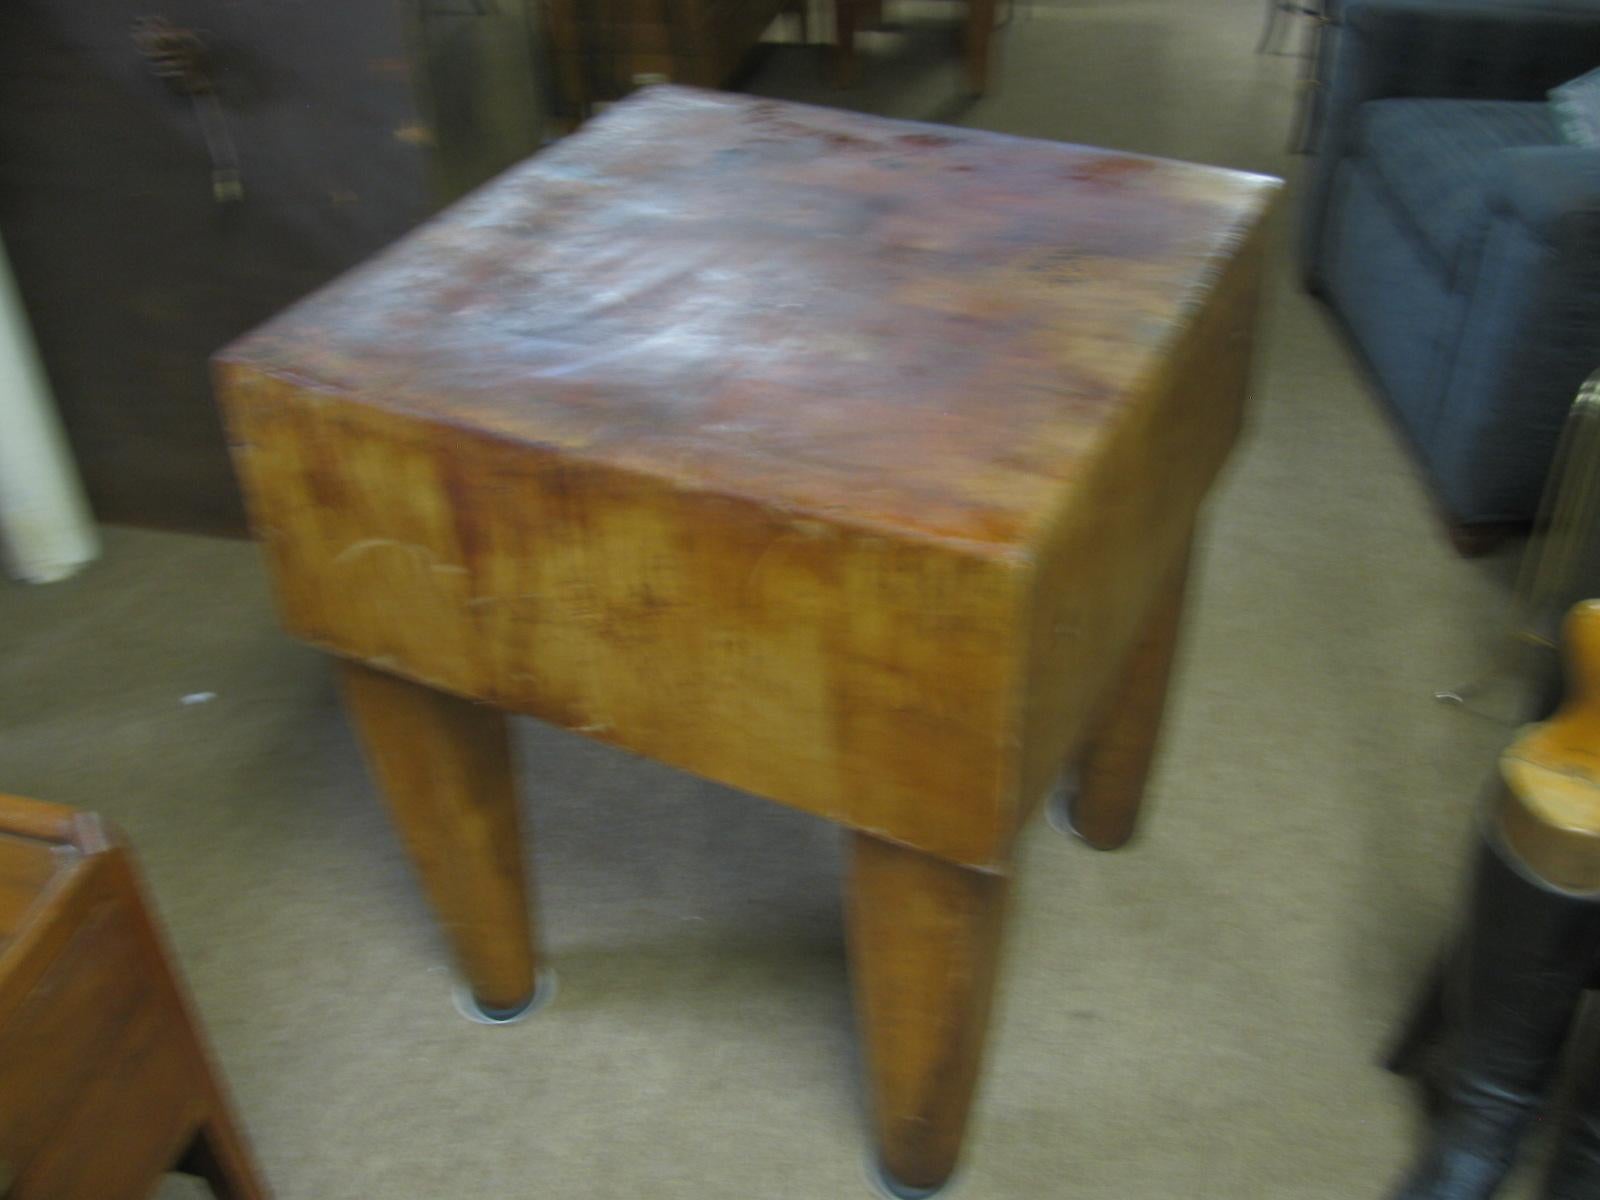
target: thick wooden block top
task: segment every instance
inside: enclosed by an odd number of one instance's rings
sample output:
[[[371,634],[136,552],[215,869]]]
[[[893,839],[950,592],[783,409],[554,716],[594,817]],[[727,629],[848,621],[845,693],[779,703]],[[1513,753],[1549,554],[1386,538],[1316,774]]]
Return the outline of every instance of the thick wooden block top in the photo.
[[[837,816],[852,806],[800,796],[809,786],[681,747],[687,731],[638,733],[664,722],[593,678],[626,653],[654,674],[658,705],[686,705],[750,724],[741,704],[778,712],[791,737],[824,739],[784,772],[830,776],[821,792],[853,792],[877,749],[856,761],[835,718],[898,724],[914,741],[944,738],[948,722],[983,728],[987,770],[1023,740],[1038,625],[1057,559],[1075,556],[1077,585],[1144,602],[1148,571],[1104,565],[1079,534],[1138,539],[1151,561],[1172,551],[1235,434],[1262,223],[1277,181],[1238,173],[960,129],[936,128],[740,96],[659,87],[619,105],[223,353],[218,375],[257,529],[268,544],[290,629],[339,650],[463,692],[525,708],[754,790]],[[419,585],[454,592],[424,604],[432,649],[397,626],[392,607]],[[1072,635],[1118,643],[1129,635],[1080,613]],[[1007,764],[985,791],[1036,790]],[[329,598],[376,587],[388,598],[357,607]],[[939,687],[967,693],[949,712],[922,696]],[[708,696],[745,688],[738,713]],[[865,659],[877,681],[846,678]],[[697,665],[664,665],[675,646]]]
[[[890,530],[1023,548],[1069,493],[1075,470],[1132,390],[1156,367],[1261,215],[1274,181],[1205,168],[955,129],[937,129],[744,97],[661,87],[613,110],[233,349],[227,356],[364,402],[837,521],[856,521]]]

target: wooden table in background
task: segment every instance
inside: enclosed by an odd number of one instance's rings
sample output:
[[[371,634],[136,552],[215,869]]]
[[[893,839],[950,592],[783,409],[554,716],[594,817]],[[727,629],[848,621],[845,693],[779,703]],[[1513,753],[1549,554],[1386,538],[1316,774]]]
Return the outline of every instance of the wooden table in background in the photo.
[[[783,12],[796,16],[804,43],[808,0],[539,0],[555,78],[569,115],[586,116],[594,103],[631,93],[641,76],[656,76],[660,81],[719,88],[737,74],[773,21]]]
[[[980,97],[988,91],[993,55],[992,46],[997,17],[997,0],[966,0],[966,19],[963,32],[964,67],[968,94]],[[881,24],[883,19],[883,0],[834,0],[836,54],[838,59],[837,74],[841,83],[853,82],[858,71],[855,41],[858,31]]]
[[[131,1200],[151,1194],[163,1174],[176,1169],[203,1176],[222,1200],[266,1200],[266,1195],[160,933],[145,906],[131,857],[91,814],[0,795],[0,1192],[9,1200]]]
[[[1198,509],[1236,437],[1244,403],[1271,180],[1208,168],[742,97],[663,87],[639,94],[220,355],[217,370],[238,463],[288,630],[342,658],[348,701],[390,805],[480,1005],[507,1016],[530,1002],[537,972],[503,709],[532,715],[833,821],[850,831],[848,939],[884,1165],[904,1187],[937,1187],[953,1169],[980,1059],[1015,834],[1070,759],[1082,764],[1077,828],[1103,848],[1129,836],[1149,762]]]

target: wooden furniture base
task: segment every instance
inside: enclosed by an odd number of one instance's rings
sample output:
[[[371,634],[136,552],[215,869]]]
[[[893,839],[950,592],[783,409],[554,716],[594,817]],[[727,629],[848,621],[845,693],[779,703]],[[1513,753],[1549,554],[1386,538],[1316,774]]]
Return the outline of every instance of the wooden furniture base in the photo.
[[[533,931],[505,716],[493,708],[459,699],[353,662],[341,663],[345,699],[393,817],[432,905],[446,929],[482,1014],[493,1020],[509,1020],[523,1013],[535,995]]]
[[[807,0],[540,0],[553,74],[570,116],[586,117],[596,102],[616,99],[634,90],[643,79],[719,88],[738,75],[765,32],[782,13],[795,18],[802,43],[808,39]]]
[[[1122,847],[1133,835],[1158,740],[1181,619],[1188,572],[1188,555],[1186,551],[1162,592],[1158,594],[1107,702],[1105,711],[1091,731],[1074,776],[1068,820],[1074,832],[1095,849],[1108,850]]]
[[[997,17],[997,0],[968,0],[963,34],[965,83],[968,94],[975,97],[985,95],[989,88],[993,54],[992,46]],[[882,22],[882,0],[835,0],[835,75],[840,86],[852,85],[860,74],[855,39],[859,31],[870,28]]]
[[[10,1200],[130,1200],[150,1194],[161,1176],[175,1169],[202,1176],[221,1200],[266,1200],[267,1196],[160,933],[144,903],[130,854],[88,813],[0,795],[0,1192]]]
[[[346,694],[390,807],[480,1004],[502,1013],[526,1004],[538,977],[503,726],[497,708],[531,715],[841,824],[851,835],[850,955],[885,1171],[908,1189],[937,1187],[953,1168],[977,1077],[1015,835],[1069,761],[1081,763],[1080,829],[1098,847],[1131,834],[1155,742],[1198,508],[1234,441],[1243,410],[1266,215],[1276,182],[1205,168],[756,99],[663,87],[627,100],[358,271],[223,353],[217,371],[239,465],[288,629],[345,660]]]
[[[937,1188],[955,1168],[976,1083],[995,982],[1008,879],[1004,874],[967,870],[865,834],[852,837],[846,906],[851,972],[868,1063],[875,1126],[884,1174],[907,1190]]]

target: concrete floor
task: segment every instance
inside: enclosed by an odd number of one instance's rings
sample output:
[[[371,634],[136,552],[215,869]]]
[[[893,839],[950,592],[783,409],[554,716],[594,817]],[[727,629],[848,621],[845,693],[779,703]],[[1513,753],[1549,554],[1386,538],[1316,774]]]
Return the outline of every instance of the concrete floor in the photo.
[[[545,941],[562,980],[557,1004],[524,1025],[497,1030],[464,1023],[451,1009],[445,954],[364,775],[323,661],[278,633],[253,549],[225,542],[113,530],[104,561],[74,581],[48,588],[0,587],[0,787],[106,812],[134,838],[266,1170],[283,1200],[527,1196],[831,1200],[863,1194],[866,1150],[836,902],[838,838],[823,824],[528,722],[518,724]],[[1209,511],[1169,730],[1143,838],[1121,854],[1099,855],[1037,823],[1021,844],[1021,874],[987,1078],[954,1197],[1143,1200],[1198,1197],[1328,1200],[1382,1195],[1417,1133],[1409,1092],[1373,1063],[1447,922],[1462,870],[1471,803],[1507,730],[1429,699],[1484,664],[1505,603],[1509,556],[1468,564],[1449,552],[1400,444],[1324,314],[1295,288],[1282,254],[1267,304],[1253,428]],[[1254,0],[1062,0],[1022,7],[1003,36],[995,94],[958,115],[974,125],[1296,176],[1300,164],[1282,155],[1298,60],[1251,53],[1262,7]],[[858,91],[823,88],[812,52],[781,48],[751,83],[758,90],[915,116],[951,116],[956,77],[943,25],[879,45]]]

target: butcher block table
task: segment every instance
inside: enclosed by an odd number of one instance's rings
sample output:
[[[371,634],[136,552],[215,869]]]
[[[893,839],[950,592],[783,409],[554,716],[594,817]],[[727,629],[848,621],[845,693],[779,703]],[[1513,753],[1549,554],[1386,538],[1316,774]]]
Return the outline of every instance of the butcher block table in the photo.
[[[1079,769],[1073,824],[1091,844],[1110,849],[1130,835],[1153,746],[1197,513],[1241,426],[1272,179],[1103,151],[679,88],[655,88],[631,98],[220,354],[215,367],[239,469],[288,630],[340,658],[347,701],[398,826],[483,1014],[510,1020],[538,995],[538,971],[504,712],[525,713],[843,825],[850,839],[847,917],[852,972],[887,1186],[911,1196],[940,1186],[954,1168],[979,1064],[1017,831],[1070,762]]]

